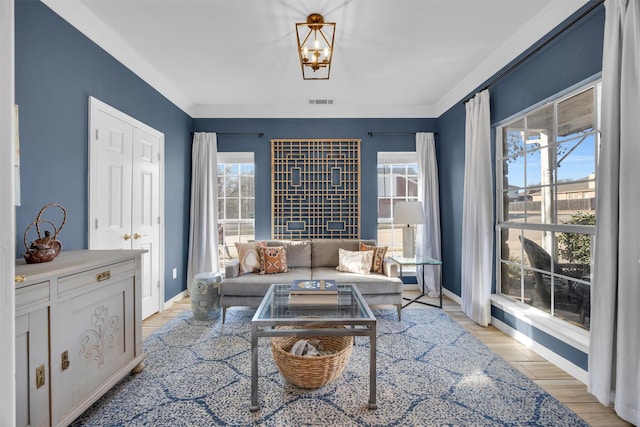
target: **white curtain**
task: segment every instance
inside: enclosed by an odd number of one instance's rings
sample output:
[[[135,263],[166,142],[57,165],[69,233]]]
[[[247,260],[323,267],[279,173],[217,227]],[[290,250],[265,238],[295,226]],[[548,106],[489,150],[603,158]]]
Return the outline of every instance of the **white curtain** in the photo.
[[[433,133],[416,133],[416,150],[418,157],[418,174],[420,178],[418,184],[418,195],[419,201],[423,202],[423,207],[425,211],[425,225],[417,225],[416,254],[418,258],[425,256],[437,260],[441,260],[441,248],[439,192],[438,172],[435,149],[435,139]],[[417,276],[419,285],[423,292],[431,296],[440,296],[441,268],[432,266],[420,266]],[[424,268],[424,284],[422,271]]]
[[[492,269],[493,237],[493,190],[491,166],[490,122],[489,91],[485,90],[479,93],[466,103],[465,158],[464,193],[463,199],[462,228],[461,285],[462,310],[468,317],[484,327],[490,323],[490,304]]]
[[[189,245],[187,276],[187,285],[190,293],[193,277],[197,274],[207,272],[218,272],[219,268],[218,249],[218,232],[217,221],[218,217],[217,190],[217,139],[215,133],[200,133],[194,133],[192,148],[192,168]]]
[[[604,405],[614,404],[614,409],[620,417],[633,424],[640,426],[640,335],[638,331],[640,324],[640,217],[640,194],[638,190],[640,149],[638,138],[640,134],[640,3],[636,0],[606,0],[606,8],[602,79],[602,100],[601,143],[597,185],[597,214],[593,277],[589,358],[589,390]]]

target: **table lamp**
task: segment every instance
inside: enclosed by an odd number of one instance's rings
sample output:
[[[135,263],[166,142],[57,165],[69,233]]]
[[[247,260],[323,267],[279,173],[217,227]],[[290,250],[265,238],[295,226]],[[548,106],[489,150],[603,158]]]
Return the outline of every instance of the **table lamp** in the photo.
[[[415,237],[414,224],[425,224],[425,217],[422,203],[418,201],[409,201],[407,202],[399,202],[395,205],[394,224],[403,225],[403,258],[411,258],[415,257]]]

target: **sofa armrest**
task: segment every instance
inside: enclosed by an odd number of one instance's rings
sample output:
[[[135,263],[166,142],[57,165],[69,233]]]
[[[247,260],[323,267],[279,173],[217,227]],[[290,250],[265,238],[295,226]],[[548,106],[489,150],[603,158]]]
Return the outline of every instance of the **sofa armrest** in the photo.
[[[239,260],[235,259],[229,263],[225,265],[225,278],[234,278],[239,276]]]
[[[384,258],[383,263],[383,267],[384,275],[388,277],[398,277],[398,265],[390,260],[389,258]]]

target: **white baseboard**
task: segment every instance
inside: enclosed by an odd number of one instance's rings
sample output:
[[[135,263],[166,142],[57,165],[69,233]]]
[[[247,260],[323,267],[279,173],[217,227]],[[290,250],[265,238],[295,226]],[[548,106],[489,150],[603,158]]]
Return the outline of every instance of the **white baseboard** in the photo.
[[[443,288],[443,295],[446,296],[452,300],[460,305],[461,305],[461,297],[457,295],[451,291],[445,288]]]
[[[497,319],[492,317],[491,322],[492,325],[504,333],[532,350],[544,358],[569,374],[586,385],[588,382],[588,373],[576,365],[554,352],[534,341],[529,337],[514,329]]]
[[[164,310],[165,310],[172,306],[174,303],[179,301],[188,296],[188,291],[184,290],[169,300],[164,303],[163,311]]]

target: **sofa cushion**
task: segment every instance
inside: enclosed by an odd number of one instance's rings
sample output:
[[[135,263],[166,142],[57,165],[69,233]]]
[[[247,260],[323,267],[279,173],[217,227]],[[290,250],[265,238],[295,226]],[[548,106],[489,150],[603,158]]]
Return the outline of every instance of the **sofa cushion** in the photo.
[[[339,249],[339,263],[336,268],[338,271],[365,274],[370,274],[373,256],[373,251],[350,251],[340,248]]]
[[[362,274],[342,272],[336,270],[330,267],[320,267],[312,270],[312,280],[318,280],[322,279],[329,280],[334,280],[338,283],[352,283],[356,284],[363,295],[372,294],[397,294],[401,296],[402,292],[402,282],[400,278],[396,277],[390,277],[380,274],[371,273],[369,274]]]
[[[340,239],[313,239],[311,246],[311,267],[336,267],[339,263],[339,257],[338,250],[340,248],[351,251],[359,251],[359,244],[361,241],[369,245],[375,245],[376,244],[375,240]]]
[[[266,276],[252,273],[233,278],[225,278],[220,285],[219,293],[223,295],[250,296],[263,297],[266,293],[270,285],[275,283],[286,284],[291,284],[295,280],[311,280],[311,268],[290,268],[289,272]]]
[[[266,247],[266,241],[257,241],[249,243],[235,243],[238,255],[239,265],[239,275],[256,272],[260,271],[260,261],[257,247]]]
[[[287,263],[287,253],[284,246],[278,246],[274,247],[258,247],[258,251],[260,260],[260,268],[259,275],[289,272],[289,269]]]
[[[384,258],[387,250],[387,246],[373,246],[360,242],[359,249],[361,251],[373,251],[373,257],[371,267],[371,272],[377,273],[384,274]]]

